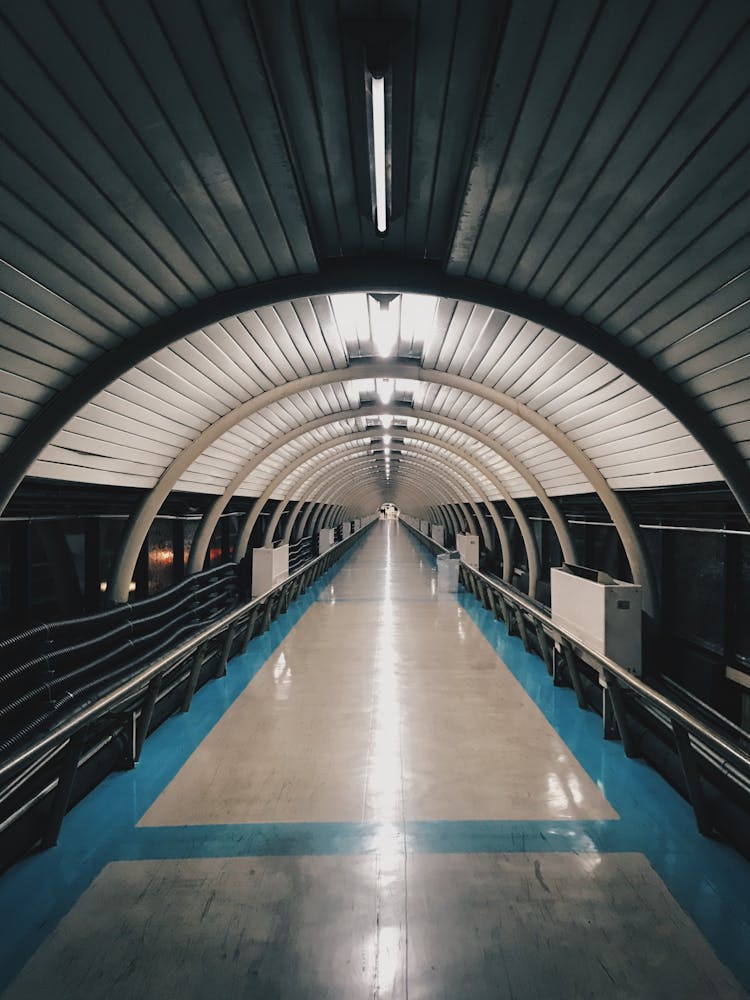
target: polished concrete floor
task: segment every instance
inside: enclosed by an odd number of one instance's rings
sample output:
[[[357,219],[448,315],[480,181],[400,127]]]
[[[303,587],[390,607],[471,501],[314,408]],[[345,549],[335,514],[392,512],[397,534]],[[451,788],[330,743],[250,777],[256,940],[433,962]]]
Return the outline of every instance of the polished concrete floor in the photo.
[[[743,998],[750,973],[741,948],[748,929],[748,866],[729,851],[697,837],[686,805],[645,766],[598,739],[596,718],[574,708],[571,692],[552,689],[540,664],[467,596],[437,594],[432,561],[397,522],[380,522],[345,564],[230,667],[229,677],[198,693],[194,712],[166,724],[150,741],[135,775],[116,775],[67,818],[61,847],[14,870],[0,904],[18,898],[17,952],[8,959],[6,998],[246,997],[579,998]]]

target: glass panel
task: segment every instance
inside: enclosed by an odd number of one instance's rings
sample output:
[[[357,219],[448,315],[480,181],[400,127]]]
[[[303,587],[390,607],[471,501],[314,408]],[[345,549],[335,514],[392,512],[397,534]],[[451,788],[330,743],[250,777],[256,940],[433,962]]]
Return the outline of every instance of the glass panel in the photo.
[[[185,520],[183,523],[184,545],[183,550],[183,564],[186,570],[193,541],[198,530],[200,519],[195,519]]]
[[[234,556],[236,542],[239,531],[239,514],[231,514],[226,516],[228,547],[227,558],[231,560]]]
[[[667,554],[669,578],[664,587],[663,611],[665,624],[673,633],[723,653],[725,624],[725,541],[723,535],[695,532],[665,532],[663,541]]]
[[[212,568],[222,564],[223,560],[223,527],[221,519],[213,532],[210,543],[208,557],[208,567]]]
[[[157,517],[148,532],[148,594],[152,595],[161,592],[172,585],[174,577],[173,526],[171,519]]]
[[[80,522],[51,519],[41,519],[30,523],[30,621],[38,622],[78,616],[83,612],[83,583],[85,576],[85,542],[84,529]]]
[[[11,625],[12,617],[11,580],[12,582],[11,559],[12,546],[11,535],[13,525],[6,523],[0,525],[0,628],[7,632]]]

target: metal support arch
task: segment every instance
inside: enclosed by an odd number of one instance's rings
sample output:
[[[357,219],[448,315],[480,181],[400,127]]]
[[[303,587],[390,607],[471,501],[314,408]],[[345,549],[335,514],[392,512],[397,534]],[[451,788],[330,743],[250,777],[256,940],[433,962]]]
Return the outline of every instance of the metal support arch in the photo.
[[[430,453],[417,452],[420,464],[432,462],[441,465],[441,476],[447,475],[454,482],[459,482],[462,478],[479,494],[493,517],[500,541],[503,558],[503,572],[509,574],[512,568],[512,558],[507,530],[502,520],[489,500],[480,488],[476,484],[472,484],[463,471],[459,472]],[[404,436],[420,438],[419,432],[405,432]],[[489,537],[486,533],[482,533],[488,548],[490,548]],[[292,492],[296,492],[301,488],[300,484],[296,484]],[[408,456],[416,453],[406,452]],[[368,430],[367,436],[372,436]]]
[[[243,521],[235,546],[235,560],[239,561],[245,553],[250,534],[259,515],[266,502],[284,481],[301,466],[326,451],[345,443],[364,438],[375,439],[382,438],[384,432],[381,427],[380,434],[373,434],[373,429],[343,435],[331,442],[324,442],[296,459],[276,476],[257,500]],[[492,475],[485,472],[476,460],[470,459],[454,446],[448,443],[417,432],[409,431],[400,436],[433,445],[455,455],[476,469],[478,475],[484,476],[500,493],[504,491]],[[475,483],[474,488],[480,495],[490,511],[501,541],[504,567],[512,563],[510,546],[507,529],[484,493]],[[529,537],[532,549],[526,549],[529,562],[530,593],[533,593],[531,586],[532,574],[535,585],[538,566],[535,542],[526,522],[526,534],[521,526],[524,542]],[[465,472],[461,478],[468,478]]]
[[[207,447],[242,420],[271,403],[303,390],[333,383],[368,378],[390,378],[432,382],[484,398],[524,419],[557,445],[578,467],[609,512],[627,555],[634,581],[643,585],[643,605],[646,612],[654,616],[656,611],[654,580],[649,560],[637,526],[630,513],[595,465],[576,444],[547,419],[506,394],[461,376],[399,361],[360,359],[345,368],[303,377],[262,393],[225,414],[206,429],[172,461],[158,482],[142,501],[134,515],[118,555],[110,591],[113,601],[127,601],[128,588],[137,557],[151,523],[167,496],[182,475]]]

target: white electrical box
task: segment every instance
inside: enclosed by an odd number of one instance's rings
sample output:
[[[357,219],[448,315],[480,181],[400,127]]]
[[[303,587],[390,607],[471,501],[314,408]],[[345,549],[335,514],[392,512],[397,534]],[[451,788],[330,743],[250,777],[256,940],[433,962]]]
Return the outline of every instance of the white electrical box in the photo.
[[[471,568],[478,569],[479,565],[479,540],[477,535],[469,534],[460,534],[456,536],[456,545],[461,559]]]
[[[333,528],[326,528],[319,531],[319,541],[318,554],[321,555],[328,551],[335,543],[335,532]]]
[[[257,548],[253,550],[252,573],[252,596],[256,597],[266,593],[289,576],[289,544],[274,547]]]
[[[437,588],[438,592],[456,593],[458,589],[460,560],[455,557],[455,553],[451,554],[447,553],[442,553],[437,555]]]
[[[606,573],[582,567],[566,565],[551,570],[551,608],[553,621],[565,628],[593,650],[602,654],[638,676],[642,673],[641,586],[614,579]]]

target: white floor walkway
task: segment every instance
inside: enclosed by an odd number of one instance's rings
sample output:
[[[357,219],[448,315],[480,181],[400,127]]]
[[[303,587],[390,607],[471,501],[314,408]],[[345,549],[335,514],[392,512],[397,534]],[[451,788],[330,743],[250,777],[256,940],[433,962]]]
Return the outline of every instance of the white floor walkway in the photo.
[[[196,827],[207,846],[219,830],[228,849],[110,862],[5,993],[8,1000],[58,998],[359,997],[464,998],[733,998],[745,995],[641,853],[631,851],[495,850],[424,850],[413,830],[440,837],[445,830],[524,830],[527,821],[541,821],[564,840],[569,824],[591,821],[608,828],[620,823],[617,813],[452,595],[436,595],[434,569],[396,522],[379,523],[143,816],[140,829]],[[231,849],[252,824],[272,824],[263,851],[249,856]],[[283,838],[290,823],[303,844],[290,853]]]

